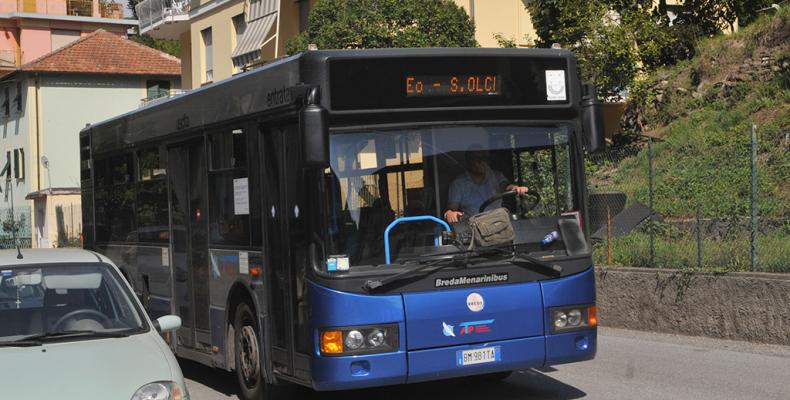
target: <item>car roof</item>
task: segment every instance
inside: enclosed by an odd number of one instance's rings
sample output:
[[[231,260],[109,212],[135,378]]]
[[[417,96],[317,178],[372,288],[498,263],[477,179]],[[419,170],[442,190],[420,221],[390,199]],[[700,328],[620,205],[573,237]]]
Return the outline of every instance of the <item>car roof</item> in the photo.
[[[23,258],[19,259],[17,249],[8,249],[0,250],[0,266],[9,266],[13,265],[18,266],[23,265],[58,264],[75,262],[90,263],[102,262],[112,264],[108,259],[94,252],[82,249],[73,248],[67,249],[28,249],[20,249]]]

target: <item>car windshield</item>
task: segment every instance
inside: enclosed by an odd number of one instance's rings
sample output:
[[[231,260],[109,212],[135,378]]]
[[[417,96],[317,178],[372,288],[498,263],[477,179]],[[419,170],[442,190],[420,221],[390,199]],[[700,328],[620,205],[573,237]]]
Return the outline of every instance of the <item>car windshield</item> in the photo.
[[[540,195],[538,204],[527,204],[536,199],[527,196],[523,201],[516,201],[516,196],[509,195],[491,203],[486,210],[504,206],[524,220],[554,218],[554,225],[560,215],[578,210],[574,203],[570,157],[570,129],[565,126],[542,127],[526,126],[444,126],[423,128],[335,133],[330,138],[330,168],[326,172],[328,204],[328,262],[347,262],[351,265],[377,265],[385,262],[384,234],[389,224],[399,218],[425,216],[446,220],[448,210],[461,211],[466,219],[477,213],[480,206],[489,198],[504,191],[510,185],[527,186],[530,192]],[[405,221],[392,228],[389,236],[392,253],[403,253],[405,249],[434,245],[441,226],[434,220]]]
[[[29,336],[73,331],[112,332],[118,333],[139,331],[144,327],[143,320],[128,294],[110,267],[104,264],[79,265],[74,264],[40,266],[0,266],[0,339],[0,343],[22,339]]]

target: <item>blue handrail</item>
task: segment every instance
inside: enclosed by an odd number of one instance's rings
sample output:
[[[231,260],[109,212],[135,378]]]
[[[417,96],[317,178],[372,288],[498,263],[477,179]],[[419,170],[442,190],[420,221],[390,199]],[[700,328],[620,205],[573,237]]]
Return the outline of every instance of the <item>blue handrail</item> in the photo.
[[[390,252],[389,237],[389,233],[392,228],[398,224],[402,222],[425,221],[427,220],[435,222],[443,226],[447,232],[451,232],[451,229],[448,223],[438,218],[431,216],[413,216],[411,217],[405,217],[399,218],[389,224],[385,230],[384,236],[385,246],[385,254],[386,264],[390,264],[391,260]],[[438,246],[438,237],[435,241],[435,245]]]

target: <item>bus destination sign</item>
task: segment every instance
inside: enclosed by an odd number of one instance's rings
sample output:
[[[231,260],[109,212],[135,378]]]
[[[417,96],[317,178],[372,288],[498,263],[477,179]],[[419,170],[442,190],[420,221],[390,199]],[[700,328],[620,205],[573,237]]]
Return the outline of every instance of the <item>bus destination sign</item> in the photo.
[[[492,74],[481,74],[471,75],[460,74],[456,75],[407,75],[405,78],[405,92],[407,97],[463,96],[483,96],[500,95],[501,80],[498,75]]]
[[[574,99],[561,91],[555,95],[553,90],[570,87],[568,57],[472,57],[454,56],[450,57],[419,57],[352,59],[330,59],[329,90],[331,111],[379,110],[394,109],[411,110],[433,108],[484,107],[497,108],[505,106],[565,106]],[[550,88],[551,95],[547,96]]]

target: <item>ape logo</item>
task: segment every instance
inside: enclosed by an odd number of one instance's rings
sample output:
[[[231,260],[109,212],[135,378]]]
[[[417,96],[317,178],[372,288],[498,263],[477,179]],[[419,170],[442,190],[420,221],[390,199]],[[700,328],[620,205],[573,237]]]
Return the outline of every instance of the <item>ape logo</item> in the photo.
[[[464,322],[454,325],[447,324],[446,322],[442,322],[442,331],[444,336],[449,337],[456,337],[456,326],[459,328],[458,335],[467,335],[487,333],[492,331],[491,325],[495,322],[493,318],[488,320],[484,320]]]

